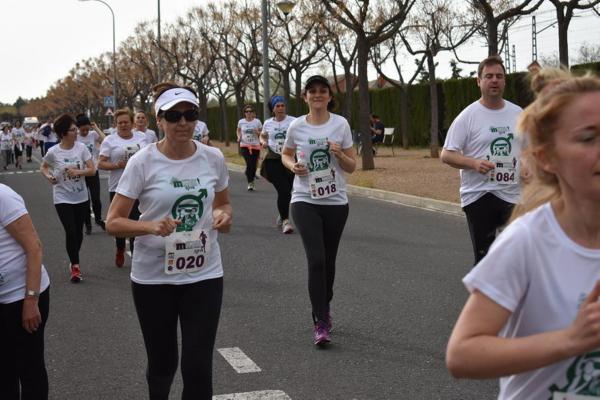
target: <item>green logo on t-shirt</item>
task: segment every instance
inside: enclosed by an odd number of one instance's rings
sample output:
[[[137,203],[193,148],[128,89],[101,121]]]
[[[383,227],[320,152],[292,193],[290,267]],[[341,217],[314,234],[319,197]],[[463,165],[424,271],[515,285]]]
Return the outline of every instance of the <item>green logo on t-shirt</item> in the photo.
[[[194,227],[201,218],[203,214],[203,204],[202,199],[207,197],[208,193],[206,189],[200,189],[198,195],[187,194],[178,198],[173,205],[171,213],[173,218],[181,221],[181,224],[177,226],[176,231],[179,232],[187,232],[192,231]]]
[[[514,137],[511,133],[506,137],[500,137],[492,141],[490,147],[490,151],[492,156],[510,156],[512,151],[512,146],[511,142]]]
[[[567,382],[564,387],[560,388],[556,385],[552,385],[549,389],[550,392],[570,393],[597,397],[600,396],[600,352],[596,351],[576,358],[567,370],[566,375]]]
[[[328,169],[330,164],[330,155],[328,151],[321,149],[317,149],[312,152],[310,156],[311,171],[320,171]]]

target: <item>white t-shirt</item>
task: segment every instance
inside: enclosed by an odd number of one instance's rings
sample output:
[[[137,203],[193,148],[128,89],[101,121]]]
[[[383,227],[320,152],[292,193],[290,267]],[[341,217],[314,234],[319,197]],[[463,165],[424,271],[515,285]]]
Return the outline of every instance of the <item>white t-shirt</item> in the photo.
[[[306,122],[306,116],[298,117],[289,125],[284,146],[291,149],[295,149],[298,159],[305,159],[310,173],[329,169],[333,169],[337,187],[334,195],[325,198],[313,199],[310,193],[308,176],[295,175],[291,203],[300,201],[317,204],[334,205],[342,205],[348,203],[345,174],[339,165],[337,159],[329,151],[328,141],[339,143],[344,150],[353,146],[352,136],[349,124],[344,117],[331,113],[328,121],[321,125],[312,125]]]
[[[54,143],[58,142],[58,138],[53,128],[52,124],[50,124],[51,128],[52,128],[49,136],[44,136],[42,133],[44,129],[48,124],[47,122],[40,127],[38,135],[40,141],[44,141],[46,143]]]
[[[26,130],[25,133],[24,144],[27,146],[32,146],[33,144],[33,140],[35,137],[35,133],[31,131],[27,132]]]
[[[95,166],[97,167],[98,161],[99,149],[97,144],[100,140],[100,135],[94,130],[90,130],[86,136],[81,136],[83,135],[78,134],[77,141],[84,144],[90,153]]]
[[[477,101],[465,108],[456,118],[450,126],[443,149],[459,152],[466,156],[478,159],[486,159],[493,162],[501,157],[509,158],[514,169],[514,183],[506,184],[490,181],[490,176],[494,171],[489,174],[483,174],[471,169],[460,169],[461,183],[460,189],[461,201],[461,206],[464,207],[490,192],[503,200],[513,204],[517,203],[520,193],[520,188],[518,182],[521,146],[520,141],[516,134],[516,127],[518,116],[523,110],[518,106],[506,100],[503,109],[494,110],[487,108]]]
[[[117,163],[118,161],[130,159],[133,155],[147,144],[146,137],[145,135],[139,132],[133,132],[132,138],[124,139],[116,133],[110,135],[105,138],[101,145],[100,151],[100,155],[107,157],[109,162],[113,163]],[[108,188],[109,192],[115,192],[124,169],[115,169],[110,171],[108,183]]]
[[[0,304],[6,304],[21,300],[25,297],[26,285],[26,277],[27,265],[26,254],[23,248],[7,230],[6,227],[24,215],[28,214],[22,197],[4,184],[0,184],[0,250],[0,292]],[[45,268],[42,264],[41,269],[41,274],[40,293],[49,287],[49,278]]]
[[[271,118],[266,121],[263,127],[263,133],[267,134],[268,138],[268,146],[274,153],[281,154],[282,149],[285,142],[286,135],[289,125],[297,118],[287,115],[282,121],[277,121],[275,118]]]
[[[193,139],[196,140],[201,141],[202,137],[207,136],[209,135],[209,131],[206,124],[202,121],[198,120],[195,126],[193,135]]]
[[[217,240],[218,232],[209,228],[213,224],[212,205],[216,193],[227,189],[229,176],[224,157],[219,150],[194,141],[197,149],[193,156],[183,160],[173,160],[168,158],[158,150],[156,144],[150,144],[129,160],[116,191],[123,196],[139,200],[140,221],[156,221],[168,216],[184,221],[179,227],[185,231],[202,228],[210,229],[210,233],[208,241],[210,250],[202,270],[192,273],[169,275],[165,272],[165,238],[153,235],[144,235],[136,238],[136,249],[133,255],[131,278],[134,282],[142,284],[186,284],[221,277],[223,273],[220,250]]]
[[[14,141],[13,140],[13,136],[11,132],[1,132],[0,135],[0,150],[12,150]]]
[[[575,319],[580,305],[600,278],[600,249],[591,249],[582,247],[567,236],[557,221],[551,205],[547,203],[516,220],[505,229],[494,242],[486,256],[463,280],[469,291],[477,289],[499,305],[513,313],[501,331],[500,336],[509,338],[529,336],[538,333],[563,329],[571,325]],[[552,399],[552,391],[567,392],[600,397],[600,348],[587,354],[562,361],[540,369],[507,377],[500,379],[500,399]]]
[[[262,129],[262,125],[261,121],[255,118],[251,121],[248,121],[244,118],[238,121],[238,127],[241,131],[241,136],[240,147],[247,147],[260,148],[259,136],[258,135]]]
[[[16,142],[16,143],[23,144],[23,143],[25,139],[25,132],[23,128],[13,128],[12,131],[13,136]]]
[[[67,150],[62,148],[62,144],[58,144],[50,148],[44,157],[44,161],[48,163],[51,169],[51,174],[57,179],[58,183],[53,185],[53,196],[54,204],[66,203],[69,204],[78,204],[87,201],[89,197],[85,181],[84,176],[69,177],[66,171],[67,168],[85,169],[87,160],[91,160],[91,155],[87,148],[83,143],[75,142],[73,147]]]
[[[133,129],[133,132],[138,132],[146,136],[146,141],[148,144],[157,142],[158,140],[158,136],[157,138],[156,132],[150,129],[145,129],[147,130],[143,131],[137,129]]]

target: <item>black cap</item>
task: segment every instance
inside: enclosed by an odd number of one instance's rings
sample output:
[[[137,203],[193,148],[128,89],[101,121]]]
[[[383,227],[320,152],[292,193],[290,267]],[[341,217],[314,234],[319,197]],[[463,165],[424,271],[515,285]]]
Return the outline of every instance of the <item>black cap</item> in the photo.
[[[324,77],[320,75],[314,75],[310,77],[309,77],[305,85],[304,90],[306,90],[310,87],[317,83],[323,84],[325,86],[329,88],[329,89],[331,93],[331,87],[329,81]]]

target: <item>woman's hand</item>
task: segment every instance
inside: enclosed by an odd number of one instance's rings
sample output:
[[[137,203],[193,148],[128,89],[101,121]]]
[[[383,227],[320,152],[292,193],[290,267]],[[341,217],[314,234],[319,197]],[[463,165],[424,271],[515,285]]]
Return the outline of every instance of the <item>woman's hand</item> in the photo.
[[[57,184],[58,182],[57,178],[52,175],[48,173],[49,174],[44,174],[44,175],[49,182],[53,185]]]
[[[600,347],[600,302],[598,301],[600,296],[600,281],[597,281],[595,286],[580,307],[576,318],[572,325],[567,330],[567,342],[571,351],[571,356],[579,355],[596,348]]]
[[[343,157],[343,153],[341,145],[337,143],[332,141],[328,141],[329,145],[329,152],[333,154],[338,160],[342,157]]]
[[[124,169],[127,163],[127,160],[122,160],[124,159],[120,160],[115,163],[114,162],[115,168],[116,169]]]
[[[292,172],[295,172],[293,173],[300,176],[304,176],[308,175],[308,170],[305,164],[304,163],[296,162],[293,165]]]
[[[69,177],[74,178],[80,176],[81,176],[83,171],[73,168],[66,168],[66,172]]]
[[[213,223],[212,228],[222,233],[228,233],[230,230],[232,222],[232,215],[227,212],[220,210],[215,210],[213,213]]]
[[[164,237],[168,236],[175,231],[177,225],[181,224],[181,220],[175,220],[169,217],[165,217],[164,219],[152,222],[151,232],[150,233],[155,235]]]
[[[25,330],[29,333],[34,333],[38,328],[42,322],[41,315],[39,311],[38,302],[38,297],[26,297],[23,301],[22,316],[22,325]]]

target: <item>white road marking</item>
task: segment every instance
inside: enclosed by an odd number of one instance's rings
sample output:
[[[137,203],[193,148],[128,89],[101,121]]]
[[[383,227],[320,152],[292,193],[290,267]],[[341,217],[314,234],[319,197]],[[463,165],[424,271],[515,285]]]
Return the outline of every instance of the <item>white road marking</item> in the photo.
[[[218,395],[213,396],[212,400],[292,400],[287,394],[282,391],[276,390],[265,390],[263,391],[256,391],[252,392],[238,393]]]
[[[261,370],[249,357],[245,355],[241,349],[237,347],[231,348],[221,348],[217,350],[234,369],[239,373],[247,373],[260,372]]]

